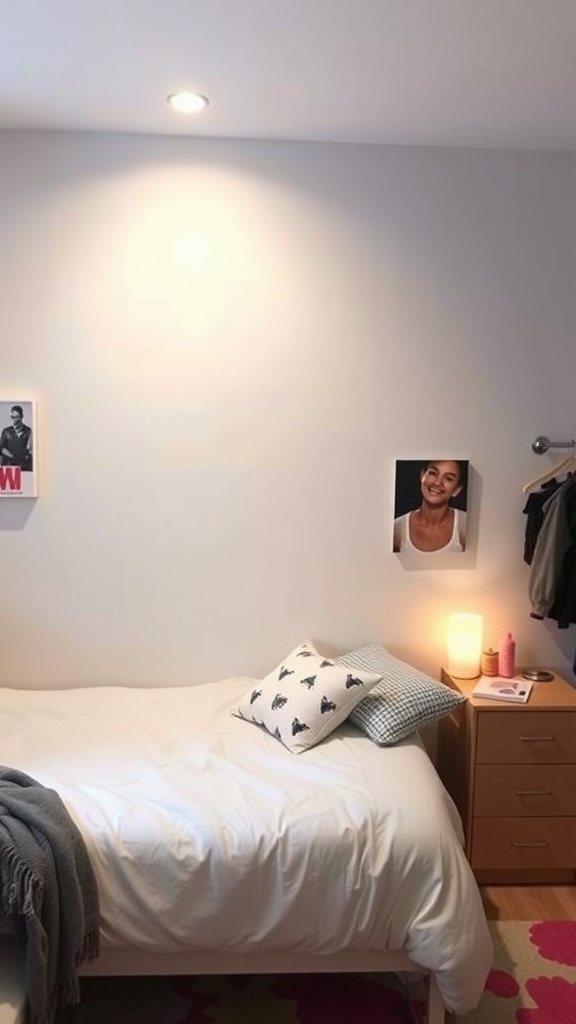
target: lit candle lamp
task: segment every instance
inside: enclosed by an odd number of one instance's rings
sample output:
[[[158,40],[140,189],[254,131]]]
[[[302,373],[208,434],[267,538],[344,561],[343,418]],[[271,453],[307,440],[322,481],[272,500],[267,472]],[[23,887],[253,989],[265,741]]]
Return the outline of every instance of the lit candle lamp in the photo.
[[[457,613],[449,616],[448,625],[448,673],[455,677],[464,679],[477,677],[480,673],[480,663],[482,650],[483,630],[483,623],[482,616],[470,613]]]

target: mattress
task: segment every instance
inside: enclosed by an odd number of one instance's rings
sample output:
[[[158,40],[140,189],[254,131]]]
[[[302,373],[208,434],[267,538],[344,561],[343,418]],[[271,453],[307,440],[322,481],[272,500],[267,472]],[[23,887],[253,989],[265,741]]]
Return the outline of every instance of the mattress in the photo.
[[[300,755],[293,754],[260,728],[231,715],[230,707],[256,682],[250,678],[235,678],[184,688],[143,689],[98,687],[55,691],[0,690],[0,733],[3,737],[3,763],[22,770],[59,793],[85,840],[99,884],[102,943],[151,952],[208,951],[247,953],[283,951],[329,954],[345,950],[402,950],[435,974],[447,1008],[460,1013],[477,1004],[491,963],[492,946],[479,892],[464,853],[461,821],[417,735],[393,747],[380,748],[347,722],[326,741]]]

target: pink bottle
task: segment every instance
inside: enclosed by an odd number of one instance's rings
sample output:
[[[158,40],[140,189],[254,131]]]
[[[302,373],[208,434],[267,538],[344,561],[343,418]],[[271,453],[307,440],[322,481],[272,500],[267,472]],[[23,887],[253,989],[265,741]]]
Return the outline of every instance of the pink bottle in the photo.
[[[498,671],[500,676],[510,678],[514,676],[515,672],[515,651],[516,645],[512,632],[506,632],[500,644],[498,655]]]

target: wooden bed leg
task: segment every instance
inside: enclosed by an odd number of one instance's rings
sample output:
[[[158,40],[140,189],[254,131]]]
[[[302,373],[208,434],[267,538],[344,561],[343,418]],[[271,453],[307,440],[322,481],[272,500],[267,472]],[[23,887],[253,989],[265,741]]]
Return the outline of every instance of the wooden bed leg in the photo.
[[[446,1024],[446,1012],[444,1002],[434,976],[430,974],[427,979],[427,1003],[425,1020],[425,1024]]]

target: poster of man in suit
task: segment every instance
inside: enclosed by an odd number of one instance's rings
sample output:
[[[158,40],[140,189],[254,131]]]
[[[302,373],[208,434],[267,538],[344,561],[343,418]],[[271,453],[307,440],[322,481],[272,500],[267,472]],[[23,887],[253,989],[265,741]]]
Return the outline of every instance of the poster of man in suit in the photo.
[[[35,403],[29,400],[17,399],[13,401],[0,400],[0,497],[36,497],[37,487]]]

